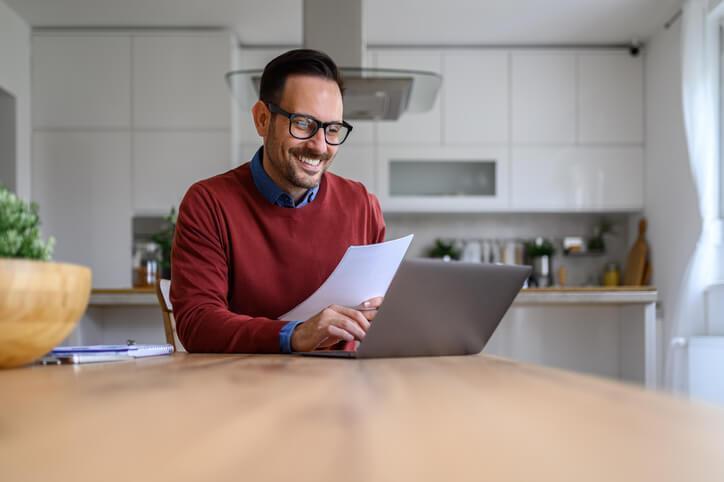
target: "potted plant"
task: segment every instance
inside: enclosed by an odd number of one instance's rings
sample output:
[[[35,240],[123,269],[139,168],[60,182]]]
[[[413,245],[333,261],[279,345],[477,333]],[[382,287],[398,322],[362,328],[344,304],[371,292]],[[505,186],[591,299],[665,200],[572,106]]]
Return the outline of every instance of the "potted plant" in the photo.
[[[45,354],[57,345],[71,332],[86,309],[90,293],[91,281],[91,271],[86,267],[50,261],[54,243],[53,237],[44,243],[40,235],[40,223],[37,204],[26,203],[4,187],[0,187],[0,294],[0,367],[11,367],[23,365]]]
[[[437,238],[434,245],[428,253],[428,256],[434,258],[440,258],[445,261],[459,260],[461,253],[460,249],[456,247],[454,242],[446,241]]]
[[[171,248],[177,220],[177,212],[175,206],[173,206],[168,214],[164,219],[164,223],[161,230],[152,236],[152,240],[159,245],[161,252],[161,261],[160,266],[161,278],[170,279],[171,275]]]

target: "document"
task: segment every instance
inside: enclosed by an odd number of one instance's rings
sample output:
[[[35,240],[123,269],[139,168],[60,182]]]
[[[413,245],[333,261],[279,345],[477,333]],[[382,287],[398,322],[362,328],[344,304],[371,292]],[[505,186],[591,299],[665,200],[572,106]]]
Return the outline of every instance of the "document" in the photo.
[[[174,350],[173,344],[146,345],[125,344],[127,345],[102,345],[80,346],[65,346],[57,347],[50,352],[46,358],[45,362],[52,361],[56,361],[62,363],[74,363],[72,364],[130,360],[129,359],[172,354]]]
[[[335,269],[325,282],[311,296],[289,312],[281,316],[280,320],[306,320],[315,315],[325,308],[332,304],[355,307],[367,300],[375,297],[384,296],[413,238],[412,234],[398,239],[372,245],[358,246],[350,246]]]

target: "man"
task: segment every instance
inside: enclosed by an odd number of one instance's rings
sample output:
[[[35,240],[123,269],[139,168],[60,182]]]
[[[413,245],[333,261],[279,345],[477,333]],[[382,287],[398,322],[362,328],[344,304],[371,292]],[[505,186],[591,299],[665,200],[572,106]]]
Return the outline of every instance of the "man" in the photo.
[[[263,145],[250,162],[228,172],[196,183],[187,192],[180,206],[172,252],[171,296],[179,339],[189,352],[252,352],[263,353],[308,351],[363,339],[381,299],[368,300],[360,309],[333,305],[307,320],[281,321],[277,319],[311,295],[331,273],[349,246],[376,243],[384,240],[385,227],[378,200],[361,184],[326,172],[352,127],[343,120],[342,79],[332,59],[320,52],[301,49],[288,52],[271,61],[262,74],[259,100],[251,110],[258,134],[263,138]]]

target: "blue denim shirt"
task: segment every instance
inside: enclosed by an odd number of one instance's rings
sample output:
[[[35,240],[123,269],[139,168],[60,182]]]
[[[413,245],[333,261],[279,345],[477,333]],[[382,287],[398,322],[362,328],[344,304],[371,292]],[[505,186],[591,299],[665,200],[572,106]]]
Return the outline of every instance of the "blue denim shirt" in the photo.
[[[265,171],[263,167],[263,147],[261,147],[254,156],[251,162],[251,172],[254,184],[259,191],[270,203],[281,207],[292,208],[301,208],[312,202],[316,197],[319,187],[318,185],[313,188],[309,189],[299,202],[295,203],[293,198],[279,187],[269,176]],[[279,339],[281,353],[291,353],[291,337],[293,332],[297,325],[305,320],[298,320],[296,321],[291,321],[282,328]]]

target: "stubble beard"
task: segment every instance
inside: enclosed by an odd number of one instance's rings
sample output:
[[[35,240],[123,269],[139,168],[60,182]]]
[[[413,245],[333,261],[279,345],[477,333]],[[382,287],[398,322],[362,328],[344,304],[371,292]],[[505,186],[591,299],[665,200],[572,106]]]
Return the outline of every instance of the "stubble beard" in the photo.
[[[289,183],[295,187],[305,189],[310,189],[318,185],[322,176],[330,166],[332,156],[326,153],[322,154],[302,147],[290,148],[286,153],[286,157],[284,157],[283,146],[276,140],[276,136],[272,134],[268,140],[270,151],[265,157],[274,167]],[[295,157],[302,157],[318,159],[324,164],[322,170],[318,176],[311,177],[299,172],[295,169]],[[276,153],[281,157],[277,158]]]

